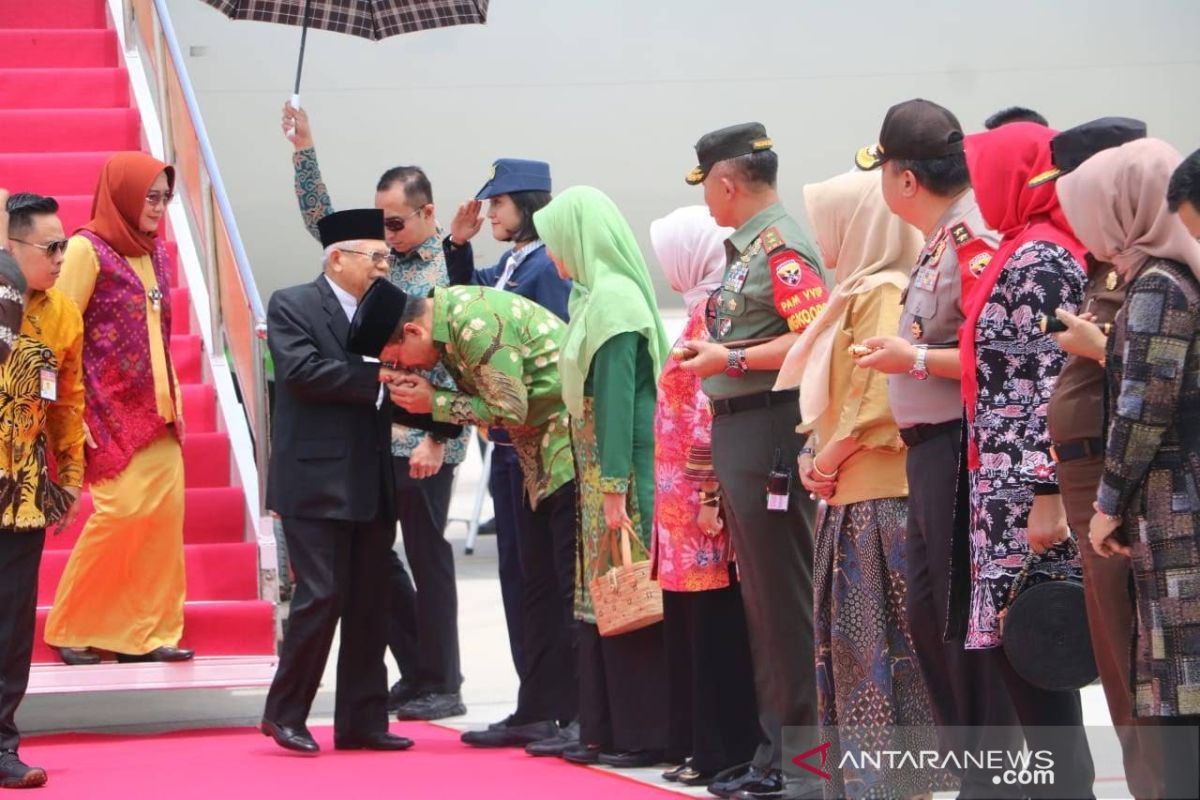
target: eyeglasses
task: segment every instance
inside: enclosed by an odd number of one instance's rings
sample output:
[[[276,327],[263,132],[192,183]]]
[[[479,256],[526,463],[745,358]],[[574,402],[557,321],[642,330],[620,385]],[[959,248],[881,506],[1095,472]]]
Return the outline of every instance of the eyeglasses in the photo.
[[[390,217],[385,219],[384,224],[387,230],[393,232],[400,232],[404,230],[408,220],[421,214],[424,209],[418,209],[410,214],[402,217]]]
[[[381,266],[389,263],[391,256],[390,251],[379,251],[367,252],[344,248],[338,248],[343,252],[355,254],[370,258],[373,266]]]
[[[166,192],[152,191],[146,195],[146,201],[150,206],[166,205],[170,204],[174,197],[174,193],[169,191]]]
[[[55,240],[45,244],[39,244],[18,239],[11,239],[14,241],[43,250],[49,257],[53,258],[60,254],[65,253],[68,243],[68,239]]]

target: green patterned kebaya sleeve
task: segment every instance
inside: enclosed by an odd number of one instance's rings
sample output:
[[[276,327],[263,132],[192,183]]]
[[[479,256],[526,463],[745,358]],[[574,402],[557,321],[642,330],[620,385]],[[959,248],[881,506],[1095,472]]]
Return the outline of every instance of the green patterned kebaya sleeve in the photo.
[[[633,331],[615,335],[602,345],[593,358],[594,390],[594,410],[601,471],[600,486],[604,493],[623,493],[628,491],[629,477],[632,471],[634,421],[632,414],[638,349],[641,336]]]
[[[440,389],[434,392],[433,415],[436,420],[481,426],[502,426],[506,424],[524,424],[528,415],[528,395],[523,379],[522,344],[517,321],[512,318],[504,318],[484,301],[478,300],[468,304],[465,310],[450,322],[451,340],[447,345],[446,358],[455,362],[459,372],[468,377],[478,391],[475,395]]]
[[[313,237],[320,241],[320,235],[317,225],[318,221],[334,211],[327,189],[323,181],[317,159],[315,148],[310,147],[296,151],[293,157],[295,191],[304,223],[306,228]]]

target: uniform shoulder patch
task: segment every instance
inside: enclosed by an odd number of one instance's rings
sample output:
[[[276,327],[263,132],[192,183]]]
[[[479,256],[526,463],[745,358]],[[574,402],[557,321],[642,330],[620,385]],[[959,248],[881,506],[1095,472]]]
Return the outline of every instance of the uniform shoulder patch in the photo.
[[[801,331],[819,315],[828,300],[828,292],[820,271],[800,253],[791,249],[780,249],[769,256],[768,262],[771,273],[773,294],[777,313],[787,321],[789,329],[794,332]]]
[[[774,252],[786,246],[785,242],[777,227],[772,226],[763,231],[761,237],[762,245],[765,252],[769,254]]]
[[[976,237],[965,222],[959,222],[950,228],[950,233],[956,245],[962,245]]]

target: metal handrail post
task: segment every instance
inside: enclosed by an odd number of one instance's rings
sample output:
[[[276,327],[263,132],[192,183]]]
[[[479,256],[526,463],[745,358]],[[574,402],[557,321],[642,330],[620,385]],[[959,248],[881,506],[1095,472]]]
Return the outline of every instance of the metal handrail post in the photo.
[[[256,389],[252,399],[254,411],[253,430],[256,466],[259,491],[259,512],[261,516],[268,514],[266,503],[267,472],[269,460],[270,433],[268,391],[265,367],[267,333],[268,327],[264,322],[256,325],[254,333],[253,360],[254,382]]]

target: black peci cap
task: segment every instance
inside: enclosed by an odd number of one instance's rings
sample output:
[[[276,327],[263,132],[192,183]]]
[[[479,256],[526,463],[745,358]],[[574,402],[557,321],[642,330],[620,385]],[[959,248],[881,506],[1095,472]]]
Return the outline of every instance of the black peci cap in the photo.
[[[385,240],[384,215],[381,209],[355,209],[331,213],[317,222],[322,247],[327,248],[340,242],[363,240],[377,240],[381,241]]]
[[[715,164],[721,161],[771,149],[773,144],[762,124],[754,122],[730,126],[704,135],[695,146],[699,164],[686,177],[686,182],[690,185],[696,185],[702,182]]]
[[[1147,124],[1139,120],[1121,117],[1106,117],[1087,122],[1059,133],[1051,141],[1053,168],[1032,178],[1029,182],[1029,187],[1036,187],[1071,172],[1092,156],[1104,150],[1120,146],[1147,136]]]
[[[377,358],[392,336],[401,320],[408,298],[406,293],[386,279],[381,278],[374,281],[360,301],[350,325],[347,341],[347,350],[357,355]]]
[[[855,155],[855,165],[862,170],[876,169],[889,159],[920,160],[944,157],[963,152],[963,130],[955,115],[947,109],[933,102],[918,98],[894,105],[888,111],[883,122],[877,144],[862,148]]]

